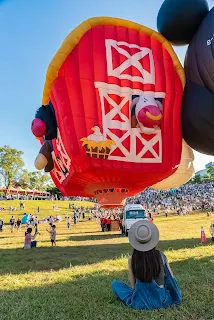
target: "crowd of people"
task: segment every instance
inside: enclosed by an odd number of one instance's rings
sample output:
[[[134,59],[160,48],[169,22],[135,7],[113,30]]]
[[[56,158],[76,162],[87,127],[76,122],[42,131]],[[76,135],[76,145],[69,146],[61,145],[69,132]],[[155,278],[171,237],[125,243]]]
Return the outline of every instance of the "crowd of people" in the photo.
[[[192,184],[187,184],[175,189],[172,189],[168,191],[162,191],[149,188],[144,191],[136,196],[131,198],[127,199],[127,203],[139,203],[143,205],[146,210],[159,214],[158,213],[163,210],[166,214],[172,212],[179,214],[185,214],[190,213],[197,210],[205,210],[214,211],[214,182],[208,182],[210,183]]]
[[[169,213],[174,214],[185,215],[197,210],[212,212],[214,211],[214,185],[213,181],[208,183],[194,184],[187,184],[178,188],[166,191],[162,191],[149,188],[136,196],[126,200],[126,203],[142,204],[146,211],[148,218],[152,218],[155,214],[164,213],[167,217]],[[38,223],[48,223],[52,229],[52,227],[56,222],[65,220],[68,229],[71,229],[71,221],[75,226],[80,219],[84,220],[87,212],[87,216],[88,220],[95,219],[100,222],[102,230],[110,230],[110,224],[112,220],[116,220],[121,221],[123,214],[123,208],[112,209],[110,210],[100,208],[98,204],[94,203],[93,207],[87,207],[81,206],[79,207],[70,202],[68,206],[68,211],[63,218],[58,214],[55,216],[50,216],[46,219],[40,220],[38,218],[40,214],[40,208],[37,209],[37,215],[30,215],[27,224],[27,228],[30,235],[35,228],[35,234],[38,234]],[[16,220],[12,214],[9,222],[9,226],[12,234],[16,228],[19,233],[22,227],[22,220],[19,216]],[[4,218],[0,218],[0,232],[2,232],[5,224]],[[19,204],[19,209],[20,211],[25,209],[25,203],[21,200]],[[48,230],[53,239],[55,233],[56,225],[54,230]],[[19,210],[10,206],[7,210],[10,212]],[[58,211],[58,205],[54,204],[52,206],[53,211]],[[7,209],[3,207],[0,207],[1,212]]]

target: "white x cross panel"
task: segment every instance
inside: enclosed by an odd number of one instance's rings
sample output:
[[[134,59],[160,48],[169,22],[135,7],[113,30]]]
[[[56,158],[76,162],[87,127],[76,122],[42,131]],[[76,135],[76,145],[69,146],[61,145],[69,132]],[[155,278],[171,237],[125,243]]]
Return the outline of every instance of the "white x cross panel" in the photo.
[[[60,133],[59,129],[58,129],[56,142],[54,148],[55,146],[56,150],[52,152],[53,162],[54,160],[54,166],[53,173],[59,182],[62,183],[67,177],[68,176],[71,164],[71,160],[68,155],[63,144]],[[67,169],[67,173],[65,173],[66,171]]]
[[[154,61],[151,49],[145,47],[141,47],[135,44],[130,44],[122,41],[118,41],[110,39],[105,40],[106,46],[106,50],[107,68],[108,76],[112,76],[116,77],[120,79],[125,79],[133,81],[140,82],[146,84],[155,84],[155,74]],[[120,55],[128,58],[115,68],[114,69],[114,64],[112,51],[113,47],[118,53],[118,60],[120,60]],[[139,61],[147,55],[149,56],[150,67],[150,71],[144,70],[142,63]],[[131,67],[135,67],[139,72],[140,76],[133,75],[132,72],[127,70]],[[139,49],[140,50],[132,55],[128,52],[129,48]],[[127,46],[127,50],[123,49]]]
[[[95,82],[95,87],[98,88],[100,98],[102,113],[103,136],[114,141],[116,143],[112,147],[111,152],[108,158],[110,160],[114,160],[141,163],[162,163],[162,143],[161,130],[157,129],[154,135],[146,135],[141,132],[140,128],[131,128],[131,111],[130,107],[132,99],[132,94],[141,95],[146,93],[139,90],[128,88],[122,88],[116,85],[97,82]],[[126,141],[126,144],[123,144],[127,138],[129,142]],[[147,94],[153,94],[155,93],[147,92]],[[116,101],[121,101],[118,105]],[[114,119],[118,114],[118,118]],[[163,96],[164,94],[158,93]],[[156,145],[156,151],[154,148]],[[120,99],[116,98],[120,97]]]

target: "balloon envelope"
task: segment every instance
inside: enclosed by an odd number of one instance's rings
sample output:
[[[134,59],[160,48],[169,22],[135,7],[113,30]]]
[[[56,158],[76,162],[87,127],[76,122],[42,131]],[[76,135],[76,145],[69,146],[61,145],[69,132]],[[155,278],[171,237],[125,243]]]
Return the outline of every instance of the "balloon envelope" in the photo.
[[[68,36],[53,59],[48,69],[43,98],[43,105],[47,105],[50,101],[54,109],[58,126],[57,139],[52,140],[53,148],[52,155],[54,162],[54,168],[51,172],[52,179],[58,188],[66,195],[73,195],[97,197],[103,205],[115,206],[121,204],[125,197],[133,195],[169,176],[175,171],[180,162],[182,141],[180,113],[184,82],[184,72],[170,44],[161,35],[150,29],[126,20],[110,18],[93,18],[83,23]],[[132,108],[132,100],[138,97],[146,98],[144,108],[152,98],[161,101],[163,108],[161,114],[163,118],[159,126],[145,128],[137,122],[135,112]],[[148,113],[151,119],[156,119],[157,115],[150,114],[152,110]],[[137,123],[134,128],[131,123]],[[133,116],[136,121],[132,121]]]
[[[184,140],[183,139],[182,148],[182,153],[181,160],[180,164],[177,169],[172,175],[165,179],[152,186],[152,188],[160,190],[167,190],[171,188],[175,188],[180,186],[188,182],[193,176],[195,172],[193,164],[194,159],[194,155],[192,149],[188,146]]]

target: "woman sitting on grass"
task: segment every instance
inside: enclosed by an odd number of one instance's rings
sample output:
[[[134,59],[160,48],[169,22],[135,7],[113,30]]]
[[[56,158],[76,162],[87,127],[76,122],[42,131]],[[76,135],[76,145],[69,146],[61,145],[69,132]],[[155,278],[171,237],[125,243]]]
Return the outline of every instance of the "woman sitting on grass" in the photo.
[[[129,259],[128,265],[131,288],[124,283],[115,280],[112,284],[112,287],[117,297],[130,307],[139,310],[144,310],[166,308],[174,304],[180,304],[182,297],[180,290],[169,266],[166,256],[155,248],[159,241],[159,232],[156,226],[152,223],[146,220],[141,220],[132,225],[129,231],[129,241],[134,250],[132,255]]]
[[[27,228],[27,232],[26,230],[25,234],[24,249],[28,249],[35,248],[37,243],[38,242],[34,240],[36,237],[38,233],[37,230],[34,235],[33,237],[32,234],[32,228]]]

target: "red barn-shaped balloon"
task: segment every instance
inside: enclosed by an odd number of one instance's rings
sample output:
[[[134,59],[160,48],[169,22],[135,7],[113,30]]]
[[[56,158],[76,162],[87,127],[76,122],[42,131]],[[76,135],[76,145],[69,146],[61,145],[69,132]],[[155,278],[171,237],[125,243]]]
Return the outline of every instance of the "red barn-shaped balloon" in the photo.
[[[170,44],[158,33],[146,27],[124,20],[112,18],[93,18],[83,23],[72,32],[67,37],[51,62],[48,69],[43,98],[43,105],[52,104],[57,122],[57,138],[52,140],[52,156],[54,163],[54,168],[51,172],[52,179],[64,195],[77,195],[87,197],[96,197],[103,206],[119,206],[127,196],[131,196],[164,179],[174,173],[180,162],[181,156],[182,138],[180,112],[184,82],[184,76],[183,69]]]

